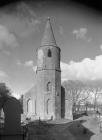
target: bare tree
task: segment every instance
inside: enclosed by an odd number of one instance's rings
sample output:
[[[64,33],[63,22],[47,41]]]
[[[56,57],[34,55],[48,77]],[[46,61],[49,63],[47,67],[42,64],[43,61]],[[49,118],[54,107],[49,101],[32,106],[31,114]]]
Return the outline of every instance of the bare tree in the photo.
[[[94,107],[94,110],[97,110],[98,105],[98,101],[101,94],[102,97],[102,84],[101,83],[96,81],[95,83],[95,81],[88,84],[88,85],[92,94]]]
[[[88,98],[90,94],[90,88],[86,86],[87,85],[82,82],[77,80],[76,81],[68,80],[69,81],[65,81],[63,84],[63,85],[65,88],[66,92],[68,95],[71,101],[73,106],[74,106],[78,105],[80,108],[80,104],[85,102]]]

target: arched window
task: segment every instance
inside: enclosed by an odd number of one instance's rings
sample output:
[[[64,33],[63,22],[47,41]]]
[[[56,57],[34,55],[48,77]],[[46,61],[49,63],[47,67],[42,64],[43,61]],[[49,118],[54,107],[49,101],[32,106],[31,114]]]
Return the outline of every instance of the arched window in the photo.
[[[47,91],[51,91],[51,82],[48,82],[47,85]]]
[[[32,113],[32,101],[33,100],[29,99],[27,101],[27,112],[28,114]]]
[[[52,55],[51,51],[52,50],[48,49],[48,57],[51,57]]]
[[[51,115],[53,110],[52,106],[52,102],[51,99],[47,99],[46,104],[46,113],[49,115]]]

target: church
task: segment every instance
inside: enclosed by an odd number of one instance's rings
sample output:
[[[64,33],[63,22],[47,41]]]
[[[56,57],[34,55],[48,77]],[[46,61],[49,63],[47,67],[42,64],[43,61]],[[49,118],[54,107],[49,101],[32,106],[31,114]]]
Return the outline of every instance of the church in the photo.
[[[35,120],[38,119],[45,120],[52,119],[52,120],[64,118],[69,118],[70,115],[71,117],[71,112],[69,115],[68,102],[66,94],[65,96],[65,91],[63,87],[61,85],[61,70],[60,65],[61,53],[61,49],[57,46],[53,31],[50,19],[48,17],[47,22],[45,27],[45,31],[41,42],[41,46],[37,48],[37,63],[36,78],[36,82],[35,86],[26,93],[24,94],[23,101],[23,114],[26,118],[30,118]]]

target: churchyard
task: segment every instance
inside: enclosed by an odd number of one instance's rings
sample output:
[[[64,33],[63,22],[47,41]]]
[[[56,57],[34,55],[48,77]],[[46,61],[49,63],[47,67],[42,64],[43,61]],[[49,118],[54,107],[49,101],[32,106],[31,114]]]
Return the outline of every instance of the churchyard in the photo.
[[[76,116],[73,116],[74,120],[67,119],[63,118],[64,119],[46,120],[40,120],[40,118],[37,120],[32,120],[27,118],[21,122],[22,107],[20,101],[13,97],[9,95],[10,96],[7,95],[0,97],[0,108],[3,109],[4,114],[3,118],[0,119],[0,140],[101,140],[102,136],[102,115],[98,111],[94,111],[94,109],[92,109],[92,106],[87,107],[87,112],[85,113],[82,106],[79,113],[77,112]]]
[[[40,120],[33,121],[29,121],[20,125],[20,131],[18,132],[16,123],[14,124],[16,125],[15,128],[16,128],[13,134],[12,132],[12,129],[12,128],[14,125],[12,125],[12,121],[11,122],[10,121],[11,125],[5,127],[10,127],[6,129],[8,129],[11,130],[11,133],[9,130],[9,134],[5,133],[4,132],[4,126],[2,126],[3,128],[0,129],[0,140],[97,140],[101,140],[102,136],[101,124],[98,116],[95,115],[91,116],[84,116],[72,121],[70,120],[65,119],[57,120],[42,121]],[[8,132],[8,130],[6,131]]]
[[[32,139],[41,140],[96,140],[97,137],[97,140],[101,140],[101,136],[102,136],[100,125],[102,124],[99,124],[99,119],[97,117],[93,116],[84,116],[78,119],[73,121],[68,120],[64,120],[46,121],[38,121],[32,122],[27,125],[28,134],[27,136],[29,140],[34,140]]]

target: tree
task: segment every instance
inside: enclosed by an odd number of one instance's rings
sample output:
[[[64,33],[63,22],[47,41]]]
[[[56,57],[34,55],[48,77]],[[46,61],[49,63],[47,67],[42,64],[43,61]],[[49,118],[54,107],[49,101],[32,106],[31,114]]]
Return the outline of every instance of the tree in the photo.
[[[101,95],[102,97],[102,83],[99,81],[92,81],[94,82],[90,81],[92,82],[88,83],[88,87],[89,87],[92,94],[94,107],[94,110],[96,110],[98,106],[98,101],[100,97]]]
[[[11,96],[11,92],[10,91],[6,85],[5,83],[0,83],[0,109],[1,109],[5,101]]]
[[[11,96],[11,94],[10,90],[6,85],[5,83],[0,83],[0,97],[6,97]]]
[[[23,101],[24,95],[22,94],[19,99],[19,100],[22,110],[21,112],[23,113]]]
[[[11,96],[10,88],[9,90],[5,83],[0,83],[0,117],[1,115],[1,110],[4,104],[4,103],[8,98],[9,97]]]
[[[88,98],[90,94],[90,90],[89,87],[86,86],[86,84],[78,80],[74,81],[73,80],[69,80],[64,82],[63,83],[64,88],[65,86],[65,90],[67,94],[67,95],[70,99],[72,103],[72,106],[74,106],[78,105],[79,106],[78,109],[80,108],[80,104],[82,103],[86,103],[85,102]]]

